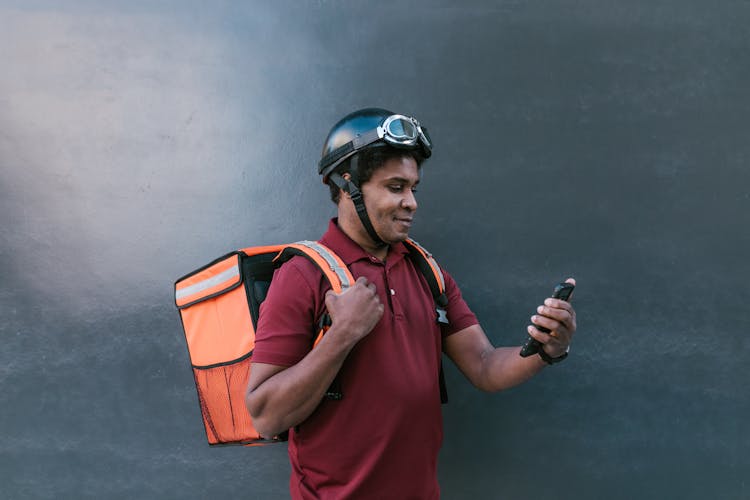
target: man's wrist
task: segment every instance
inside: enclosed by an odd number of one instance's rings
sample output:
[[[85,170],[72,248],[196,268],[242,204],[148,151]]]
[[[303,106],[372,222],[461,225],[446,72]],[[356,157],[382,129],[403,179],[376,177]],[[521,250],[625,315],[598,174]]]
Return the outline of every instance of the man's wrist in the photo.
[[[561,362],[568,356],[570,348],[569,346],[560,354],[556,356],[552,356],[545,351],[544,346],[539,349],[538,353],[542,360],[546,363],[550,365]]]

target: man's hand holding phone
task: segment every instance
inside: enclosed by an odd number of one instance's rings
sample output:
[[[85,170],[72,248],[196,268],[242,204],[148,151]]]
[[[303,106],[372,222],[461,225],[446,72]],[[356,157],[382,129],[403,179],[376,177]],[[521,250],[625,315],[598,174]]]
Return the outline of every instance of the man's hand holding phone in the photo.
[[[531,317],[532,324],[527,327],[529,337],[519,353],[524,358],[538,353],[544,361],[550,364],[560,361],[566,357],[572,337],[576,329],[576,318],[575,311],[570,303],[570,298],[576,283],[572,277],[554,287],[552,297],[548,298],[537,309],[537,313]]]

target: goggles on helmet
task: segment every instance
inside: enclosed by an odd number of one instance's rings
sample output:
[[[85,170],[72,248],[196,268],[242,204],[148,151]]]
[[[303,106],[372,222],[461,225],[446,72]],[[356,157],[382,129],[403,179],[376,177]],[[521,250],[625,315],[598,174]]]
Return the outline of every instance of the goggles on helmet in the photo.
[[[353,154],[380,141],[398,148],[411,149],[420,148],[424,158],[431,157],[432,143],[426,129],[414,118],[398,114],[388,116],[377,128],[357,136],[349,142],[335,149],[319,161],[319,171],[325,176],[344,160]]]
[[[431,154],[432,145],[428,135],[416,119],[402,115],[395,114],[390,116],[376,129],[379,139],[383,139],[388,143],[397,146],[413,148],[420,146],[424,149],[426,158]]]

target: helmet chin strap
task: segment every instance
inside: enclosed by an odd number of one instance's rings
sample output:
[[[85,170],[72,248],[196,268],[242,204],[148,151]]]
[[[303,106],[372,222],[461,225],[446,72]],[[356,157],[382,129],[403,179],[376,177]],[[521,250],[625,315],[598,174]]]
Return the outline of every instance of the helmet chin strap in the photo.
[[[335,183],[335,185],[348,194],[354,203],[357,213],[362,224],[366,231],[377,247],[383,247],[387,244],[380,238],[372,225],[366,210],[363,195],[357,186],[356,165],[356,156],[352,160],[352,166],[351,170],[352,180],[346,180],[339,174],[334,172],[329,175],[329,179]]]

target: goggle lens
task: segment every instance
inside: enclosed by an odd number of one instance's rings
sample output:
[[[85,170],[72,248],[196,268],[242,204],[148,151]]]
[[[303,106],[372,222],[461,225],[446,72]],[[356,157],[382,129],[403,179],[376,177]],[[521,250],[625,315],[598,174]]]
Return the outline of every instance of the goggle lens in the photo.
[[[412,121],[403,118],[399,118],[391,121],[388,125],[388,132],[393,138],[402,140],[405,139],[414,140],[417,136],[417,129]]]

